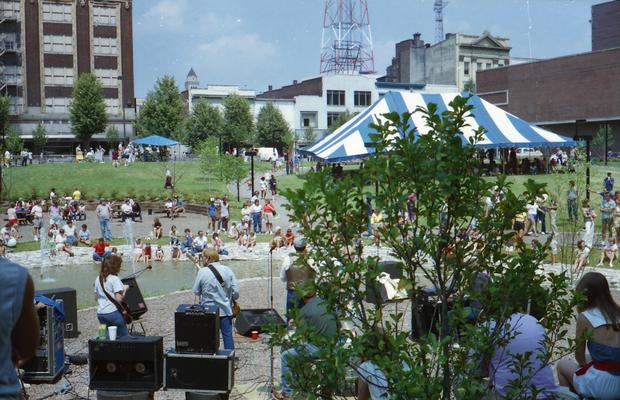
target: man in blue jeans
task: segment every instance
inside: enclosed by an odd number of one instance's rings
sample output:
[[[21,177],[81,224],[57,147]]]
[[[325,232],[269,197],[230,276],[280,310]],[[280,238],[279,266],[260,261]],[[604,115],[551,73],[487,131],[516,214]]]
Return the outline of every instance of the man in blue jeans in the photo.
[[[108,203],[103,199],[99,204],[96,209],[96,214],[98,218],[100,223],[101,235],[104,239],[108,241],[112,239],[112,233],[110,227],[111,209]]]
[[[198,271],[192,291],[196,295],[200,296],[200,304],[204,306],[215,306],[219,308],[220,320],[220,328],[225,349],[229,349],[234,350],[233,332],[232,321],[233,317],[232,308],[232,301],[239,299],[239,290],[236,278],[234,274],[230,268],[219,263],[219,255],[214,248],[208,248],[202,252],[203,257],[204,267]]]

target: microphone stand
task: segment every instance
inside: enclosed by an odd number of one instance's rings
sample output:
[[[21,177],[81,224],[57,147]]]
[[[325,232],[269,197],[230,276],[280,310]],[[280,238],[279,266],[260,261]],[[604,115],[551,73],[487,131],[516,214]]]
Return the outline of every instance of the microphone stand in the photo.
[[[270,312],[273,316],[274,312],[273,286],[273,248],[271,248],[269,254],[269,296]],[[274,389],[274,346],[272,341],[270,341],[270,383],[269,390],[271,393]]]
[[[153,269],[152,268],[152,266],[150,265],[146,267],[125,277],[120,279],[136,278],[138,277],[147,270]]]

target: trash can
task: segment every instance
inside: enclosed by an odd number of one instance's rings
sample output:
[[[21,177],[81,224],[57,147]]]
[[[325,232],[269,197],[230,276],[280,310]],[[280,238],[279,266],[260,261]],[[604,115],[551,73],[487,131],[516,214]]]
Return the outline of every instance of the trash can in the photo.
[[[152,215],[153,213],[153,209],[149,208],[148,210],[147,208],[148,215]]]

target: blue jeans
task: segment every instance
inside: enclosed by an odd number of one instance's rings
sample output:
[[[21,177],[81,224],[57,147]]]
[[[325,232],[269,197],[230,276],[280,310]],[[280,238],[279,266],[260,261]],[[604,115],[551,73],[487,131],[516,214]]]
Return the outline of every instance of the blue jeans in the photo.
[[[317,347],[309,343],[306,343],[290,349],[283,351],[281,357],[281,391],[283,395],[290,396],[294,393],[289,382],[296,378],[291,375],[290,363],[296,358],[300,358],[300,356],[313,357],[311,356],[319,351]]]
[[[110,227],[110,220],[108,219],[101,219],[99,220],[100,224],[101,234],[104,239],[107,240],[111,240],[112,238],[112,233]]]
[[[290,313],[292,309],[301,308],[300,306],[301,304],[301,300],[299,296],[296,292],[297,291],[293,290],[287,289],[286,306],[286,319],[287,323],[289,322],[292,317]]]
[[[77,240],[75,236],[67,236],[67,243],[70,245],[74,245],[76,242],[77,244]]]
[[[262,231],[262,217],[261,213],[253,213],[251,215],[253,223],[253,229],[255,233],[261,233]]]
[[[220,329],[222,337],[224,344],[224,349],[229,349],[234,350],[233,332],[232,321],[232,316],[221,316],[220,319]]]
[[[100,255],[96,253],[93,253],[93,260],[97,262],[103,261],[103,259],[110,256],[111,254],[111,252],[109,251],[105,251],[103,255]]]
[[[128,336],[129,334],[125,321],[121,313],[118,310],[111,313],[103,314],[97,314],[98,319],[101,324],[106,324],[106,326],[117,326],[117,337],[121,337]]]

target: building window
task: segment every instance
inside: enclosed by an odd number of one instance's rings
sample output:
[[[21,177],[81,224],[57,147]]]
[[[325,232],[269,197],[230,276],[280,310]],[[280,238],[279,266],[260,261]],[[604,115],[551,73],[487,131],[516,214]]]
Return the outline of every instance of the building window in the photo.
[[[501,60],[498,62],[498,65],[499,67],[503,67],[504,66],[504,62],[505,61]]]
[[[482,69],[482,63],[478,62],[476,65],[477,71],[483,70]]]
[[[44,81],[45,85],[50,86],[73,86],[74,82],[74,72],[73,68],[51,67],[44,67]]]
[[[119,87],[119,74],[118,70],[114,69],[95,69],[95,75],[99,80],[102,86],[107,87]]]
[[[492,65],[491,63],[487,63],[486,65],[486,69],[491,69]]]
[[[94,6],[93,9],[93,21],[95,25],[116,25],[117,21],[117,15],[116,8],[110,7],[106,7]]]
[[[369,91],[355,91],[354,94],[354,105],[357,106],[362,106],[366,107],[371,105],[371,92]]]
[[[327,124],[328,128],[332,128],[331,127],[336,120],[342,113],[336,112],[328,112],[327,115]]]
[[[71,54],[73,51],[73,36],[48,35],[44,35],[43,41],[44,43],[44,52],[49,53],[54,53]]]
[[[22,84],[22,70],[21,66],[9,65],[10,66],[5,66],[2,72],[2,78],[7,84],[12,85],[18,85]]]
[[[327,90],[327,105],[340,106],[344,106],[345,104],[345,91],[337,90]]]
[[[117,55],[118,51],[117,38],[112,38],[94,37],[94,54],[99,55]]]
[[[120,103],[118,98],[105,98],[104,101],[106,105],[106,112],[109,114],[113,114],[115,115],[120,113],[121,112],[120,107]]]
[[[0,9],[0,19],[19,19],[20,13],[20,0],[3,0],[3,5]]]
[[[44,2],[42,7],[43,11],[43,22],[72,22],[72,3],[50,3]]]
[[[10,96],[9,99],[9,113],[15,115],[23,112],[23,98],[21,97],[14,97]]]
[[[310,127],[310,119],[308,118],[304,118],[303,121],[303,127]]]
[[[470,74],[470,63],[466,61],[464,63],[464,75],[467,76]]]
[[[46,112],[52,114],[65,114],[69,112],[69,107],[71,102],[71,98],[64,98],[46,97],[45,102]]]

